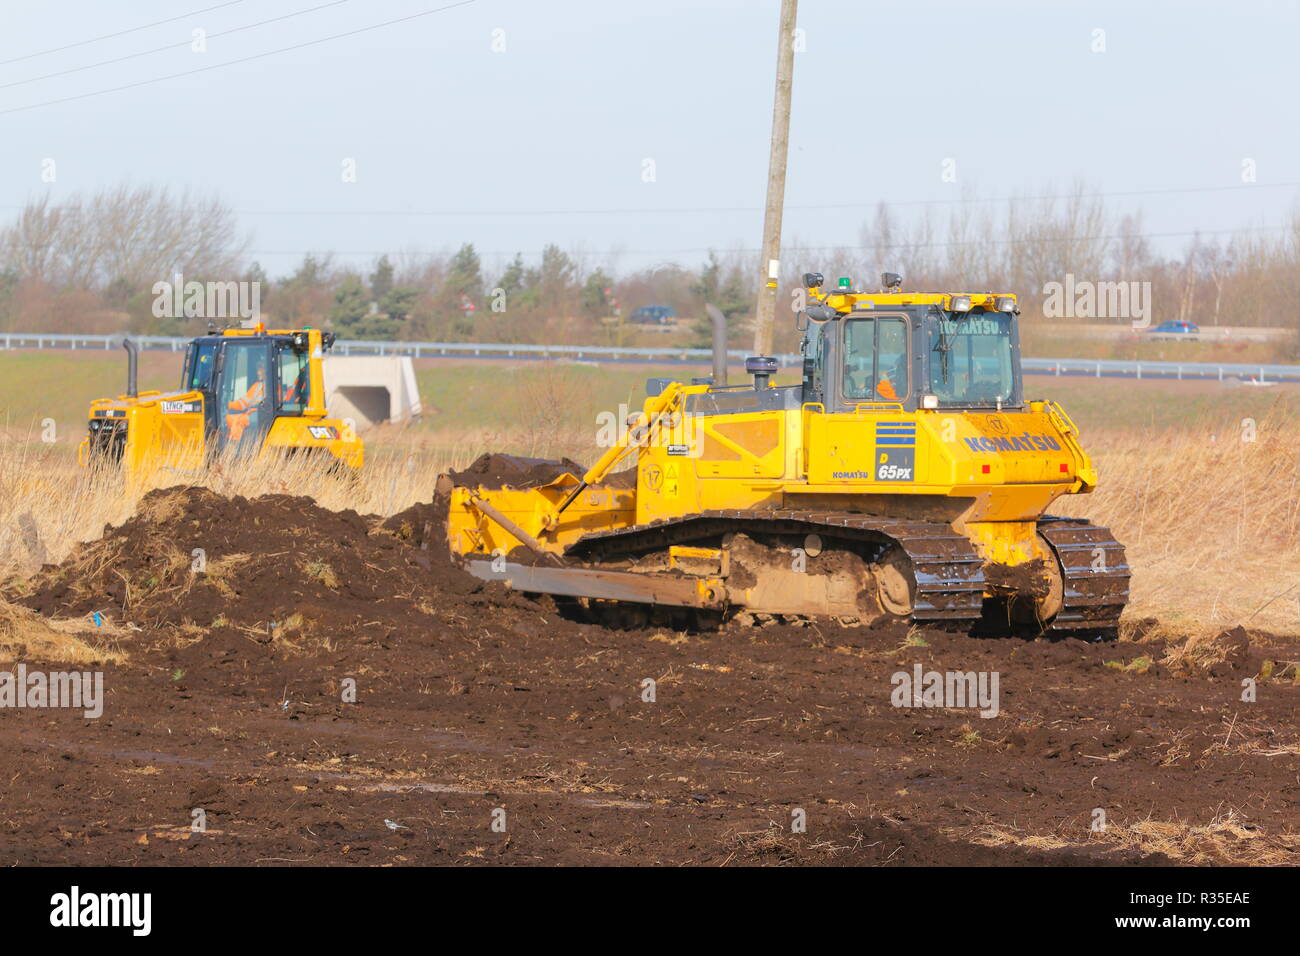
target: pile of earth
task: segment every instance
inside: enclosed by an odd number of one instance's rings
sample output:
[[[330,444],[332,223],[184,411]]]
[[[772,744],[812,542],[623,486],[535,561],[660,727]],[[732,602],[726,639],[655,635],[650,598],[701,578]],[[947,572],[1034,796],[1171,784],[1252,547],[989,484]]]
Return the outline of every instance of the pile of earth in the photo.
[[[201,487],[175,487],[148,493],[134,516],[119,526],[109,526],[101,539],[83,544],[61,565],[45,565],[13,599],[47,616],[100,615],[148,628],[171,626],[236,627],[252,633],[302,625],[317,617],[337,633],[378,620],[390,624],[478,602],[508,606],[521,599],[471,576],[452,564],[446,549],[443,507],[424,502],[386,519],[325,510],[306,497],[282,495],[225,498]]]
[[[556,460],[523,457],[498,453],[484,453],[462,471],[452,471],[448,474],[454,485],[492,489],[508,488],[525,489],[547,485],[566,473],[580,479],[587,471],[586,467],[568,458]],[[605,487],[627,489],[636,487],[636,468],[632,467],[606,476],[601,483]]]
[[[480,456],[464,470],[449,472],[455,485],[469,487],[500,488],[533,488],[548,484],[567,472],[579,478],[587,471],[583,466],[567,458],[556,460],[530,458],[498,453],[487,453]]]

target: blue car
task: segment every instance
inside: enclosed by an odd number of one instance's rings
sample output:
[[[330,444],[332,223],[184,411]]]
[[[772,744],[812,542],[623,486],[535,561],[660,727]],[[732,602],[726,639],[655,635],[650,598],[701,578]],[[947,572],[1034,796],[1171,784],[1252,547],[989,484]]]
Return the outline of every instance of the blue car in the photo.
[[[647,305],[637,309],[630,315],[630,322],[636,324],[669,325],[676,323],[676,313],[672,307],[660,305]]]
[[[1188,321],[1176,320],[1173,320],[1160,323],[1153,331],[1159,333],[1177,333],[1190,334],[1199,333],[1199,327],[1194,323]]]

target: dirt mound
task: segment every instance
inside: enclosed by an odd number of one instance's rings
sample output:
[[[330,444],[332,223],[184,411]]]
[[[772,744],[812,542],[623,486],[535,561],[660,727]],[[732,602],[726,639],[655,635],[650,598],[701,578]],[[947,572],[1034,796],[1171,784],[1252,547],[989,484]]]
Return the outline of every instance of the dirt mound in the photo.
[[[1162,662],[1172,673],[1181,674],[1201,672],[1214,676],[1226,676],[1257,672],[1263,663],[1263,652],[1253,648],[1250,635],[1245,627],[1239,625],[1211,636],[1190,638],[1168,649]]]
[[[579,478],[587,471],[585,467],[569,459],[554,460],[529,458],[497,453],[488,453],[482,455],[463,471],[453,471],[449,473],[454,482],[459,486],[494,488],[530,488],[544,486],[567,472]]]
[[[43,661],[80,664],[109,662],[118,664],[127,657],[115,647],[115,641],[122,636],[120,630],[97,627],[88,620],[47,620],[29,609],[0,600],[0,661],[32,659]]]
[[[445,523],[436,504],[421,504],[381,522],[349,511],[333,512],[318,507],[310,498],[281,495],[225,498],[202,488],[169,488],[148,494],[134,516],[118,527],[108,527],[100,540],[84,544],[62,565],[44,567],[32,580],[22,603],[46,615],[83,615],[93,612],[150,627],[167,625],[232,626],[267,630],[298,626],[305,618],[318,618],[340,626],[353,619],[404,618],[423,609],[462,605],[466,596],[481,592],[484,585],[451,564],[443,543]]]
[[[400,541],[422,553],[413,559],[422,566],[451,568],[452,564],[446,541],[446,498],[436,498],[433,502],[419,503],[382,521],[378,526],[379,530],[392,534]],[[441,585],[457,587],[466,584],[466,575],[455,573],[442,575]]]

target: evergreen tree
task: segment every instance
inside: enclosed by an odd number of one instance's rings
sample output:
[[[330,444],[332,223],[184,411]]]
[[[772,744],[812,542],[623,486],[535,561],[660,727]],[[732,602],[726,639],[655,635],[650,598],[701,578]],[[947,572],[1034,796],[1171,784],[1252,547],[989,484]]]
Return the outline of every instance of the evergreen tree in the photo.
[[[467,296],[477,305],[483,296],[483,283],[480,259],[472,244],[463,244],[450,261],[444,286],[446,291],[452,293],[458,300],[460,296]]]
[[[409,317],[415,304],[421,293],[419,289],[407,286],[399,286],[391,289],[379,302],[379,309],[393,319],[399,321],[404,321]]]
[[[388,257],[384,255],[379,260],[374,271],[369,278],[371,295],[373,300],[381,303],[393,288],[394,280],[394,269]]]
[[[612,281],[602,270],[598,269],[589,275],[582,292],[582,305],[584,313],[590,318],[599,319],[610,314],[609,296],[606,291],[612,288]]]
[[[525,283],[525,269],[521,253],[517,253],[509,264],[499,280],[498,285],[505,293],[509,297],[523,290]]]
[[[743,332],[755,304],[752,298],[746,293],[742,275],[736,267],[729,268],[725,275],[715,253],[710,251],[708,260],[701,269],[699,280],[691,286],[691,292],[698,300],[697,318],[692,326],[691,346],[706,348],[711,346],[712,327],[704,306],[709,303],[718,308],[728,319],[728,330],[732,337],[738,332]]]
[[[369,296],[359,277],[350,273],[340,284],[335,292],[335,303],[328,314],[335,329],[349,337],[358,337],[358,326],[367,315],[369,310]]]
[[[558,314],[564,309],[569,300],[569,293],[575,279],[576,265],[568,255],[555,244],[548,244],[543,249],[540,269],[533,273],[539,306]]]

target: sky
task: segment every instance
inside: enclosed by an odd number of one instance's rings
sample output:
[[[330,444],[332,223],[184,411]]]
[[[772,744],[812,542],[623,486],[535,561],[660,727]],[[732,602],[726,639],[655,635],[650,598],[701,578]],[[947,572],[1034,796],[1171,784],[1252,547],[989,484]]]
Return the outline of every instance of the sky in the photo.
[[[0,220],[45,192],[55,199],[125,182],[217,193],[233,206],[251,237],[249,253],[273,275],[289,273],[306,252],[335,252],[337,261],[369,264],[381,253],[448,251],[472,241],[490,264],[517,251],[534,260],[548,241],[619,273],[671,262],[695,265],[712,249],[758,249],[771,125],[779,0],[421,0],[52,0],[31,4],[0,4]],[[1158,249],[1177,250],[1193,233],[1275,228],[1292,215],[1300,182],[1300,129],[1286,104],[1300,85],[1300,10],[1295,2],[987,2],[801,0],[784,236],[810,246],[855,245],[877,202],[897,203],[900,216],[952,209],[954,199],[1059,193],[1081,180],[1118,211],[1140,211]],[[204,31],[206,50],[194,50],[195,30]]]

